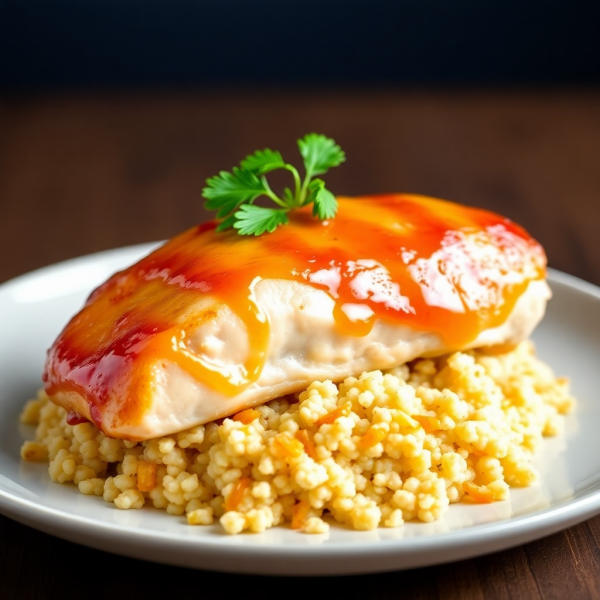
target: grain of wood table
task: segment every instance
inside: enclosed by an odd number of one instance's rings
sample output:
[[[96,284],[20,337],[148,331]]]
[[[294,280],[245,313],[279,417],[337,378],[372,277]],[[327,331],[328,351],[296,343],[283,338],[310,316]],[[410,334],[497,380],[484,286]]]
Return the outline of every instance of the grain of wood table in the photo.
[[[238,89],[217,91],[109,93],[6,97],[0,103],[0,282],[44,265],[95,251],[166,238],[206,218],[199,195],[205,179],[259,147],[271,146],[293,157],[295,139],[312,130],[333,136],[349,154],[347,165],[328,174],[328,185],[339,193],[354,195],[391,191],[412,192],[441,197],[495,210],[522,224],[545,246],[551,266],[600,285],[600,94],[599,90],[527,91],[269,90]],[[502,552],[438,566],[390,573],[334,578],[339,593],[364,599],[405,598],[600,598],[600,516],[558,534]],[[157,581],[172,582],[173,590],[259,585],[264,597],[280,597],[284,585],[292,585],[300,596],[316,593],[314,578],[272,578],[267,585],[249,576],[197,571],[149,563],[102,552],[63,541],[0,516],[0,598],[81,597],[69,577],[81,568],[93,584],[86,598],[151,597]]]

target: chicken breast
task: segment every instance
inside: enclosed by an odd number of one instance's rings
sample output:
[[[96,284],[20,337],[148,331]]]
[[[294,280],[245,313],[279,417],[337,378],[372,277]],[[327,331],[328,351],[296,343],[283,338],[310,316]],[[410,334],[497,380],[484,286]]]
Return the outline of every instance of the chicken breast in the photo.
[[[521,227],[493,213],[425,197],[392,195],[339,200],[338,216],[322,223],[303,210],[293,216],[289,225],[259,237],[243,237],[231,232],[216,233],[216,222],[205,223],[179,235],[136,264],[114,276],[92,293],[83,309],[69,323],[49,351],[44,376],[46,391],[52,400],[70,410],[73,423],[79,416],[90,420],[112,437],[147,439],[183,430],[299,390],[318,379],[340,380],[367,370],[390,368],[421,356],[433,356],[460,349],[516,343],[528,337],[543,315],[549,291],[544,279],[546,258],[542,249]]]

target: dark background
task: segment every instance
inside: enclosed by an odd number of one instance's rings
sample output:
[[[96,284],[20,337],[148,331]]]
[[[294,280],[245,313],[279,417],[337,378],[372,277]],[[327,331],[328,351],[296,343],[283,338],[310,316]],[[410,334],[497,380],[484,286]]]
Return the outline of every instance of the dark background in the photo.
[[[214,85],[317,84],[322,86],[376,83],[419,86],[545,85],[590,84],[600,81],[600,1],[592,0],[186,0],[0,0],[0,87],[3,91],[78,88],[116,88]]]

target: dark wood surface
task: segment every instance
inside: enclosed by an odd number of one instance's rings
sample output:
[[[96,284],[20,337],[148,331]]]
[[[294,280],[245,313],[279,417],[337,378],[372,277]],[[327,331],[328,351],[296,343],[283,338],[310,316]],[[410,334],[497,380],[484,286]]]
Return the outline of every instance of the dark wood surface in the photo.
[[[600,285],[600,90],[513,92],[471,92],[327,91],[228,91],[5,98],[0,102],[0,282],[42,266],[90,252],[166,238],[205,218],[200,194],[205,178],[222,169],[227,169],[252,150],[269,145],[294,157],[296,137],[313,130],[333,136],[348,153],[348,163],[328,176],[328,183],[336,192],[351,195],[374,192],[405,191],[442,197],[499,211],[525,226],[545,246],[552,266]],[[507,551],[450,564],[407,571],[334,579],[339,591],[362,599],[407,598],[600,598],[600,516],[557,534]],[[0,516],[0,598],[81,597],[66,582],[76,569],[83,569],[93,586],[86,598],[148,597],[155,589],[155,581],[173,582],[173,592],[192,587],[261,585],[263,596],[280,597],[284,585],[293,584],[299,595],[310,594],[324,582],[305,577],[263,584],[249,576],[203,572],[152,564],[89,549],[46,535]]]

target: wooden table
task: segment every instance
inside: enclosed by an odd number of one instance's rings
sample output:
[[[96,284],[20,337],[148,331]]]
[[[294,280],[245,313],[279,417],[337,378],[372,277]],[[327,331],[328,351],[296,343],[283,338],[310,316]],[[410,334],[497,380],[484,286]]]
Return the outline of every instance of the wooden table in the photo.
[[[245,90],[79,95],[4,98],[0,105],[0,281],[57,261],[99,250],[166,238],[205,218],[200,193],[206,178],[221,169],[227,169],[252,150],[270,145],[290,157],[295,156],[295,139],[312,130],[333,136],[348,153],[347,165],[330,173],[328,183],[336,192],[351,195],[389,191],[419,192],[493,209],[521,223],[545,246],[552,266],[600,285],[600,92],[596,90],[509,92],[395,91],[350,89],[341,91]],[[457,563],[401,572],[336,579],[339,589],[358,598],[583,598],[600,597],[600,516],[575,527],[522,547]],[[157,580],[177,579],[177,590],[209,583],[240,586],[257,582],[248,576],[195,571],[147,563],[97,551],[56,539],[0,516],[0,596],[7,599],[78,595],[63,583],[75,567],[89,570],[93,588],[88,598],[140,597],[152,594]],[[297,577],[291,582],[300,594],[310,594],[323,582]],[[263,593],[279,598],[281,591],[270,582]]]

